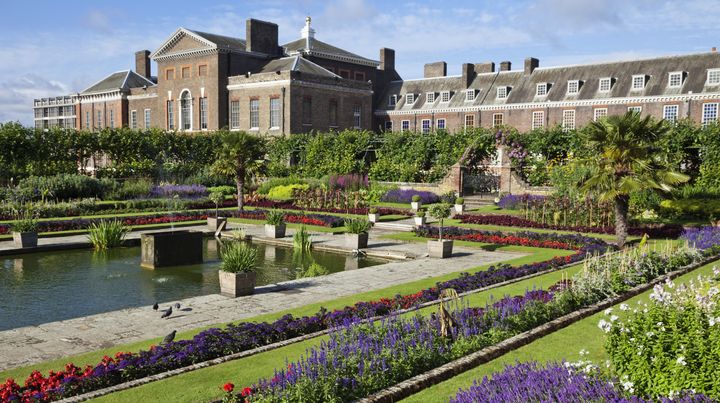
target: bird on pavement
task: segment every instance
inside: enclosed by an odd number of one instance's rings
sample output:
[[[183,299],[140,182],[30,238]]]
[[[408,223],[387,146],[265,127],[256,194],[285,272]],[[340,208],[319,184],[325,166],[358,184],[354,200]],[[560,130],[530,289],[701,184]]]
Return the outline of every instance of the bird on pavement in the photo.
[[[172,306],[165,311],[161,317],[162,318],[168,318],[172,313]]]
[[[159,308],[159,306],[157,302],[155,302],[152,308],[153,308],[153,310],[157,311]]]
[[[175,306],[176,309],[180,309],[181,305],[180,303],[176,303]]]
[[[175,330],[172,331],[172,332],[165,336],[162,342],[161,341],[161,345],[164,345],[170,343],[174,340],[177,331]]]

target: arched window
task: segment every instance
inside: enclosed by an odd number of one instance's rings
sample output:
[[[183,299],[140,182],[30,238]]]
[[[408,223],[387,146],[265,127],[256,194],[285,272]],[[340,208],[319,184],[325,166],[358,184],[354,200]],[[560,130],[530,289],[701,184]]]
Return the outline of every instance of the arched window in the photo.
[[[186,90],[181,94],[180,101],[180,130],[192,130],[192,98],[190,92]]]

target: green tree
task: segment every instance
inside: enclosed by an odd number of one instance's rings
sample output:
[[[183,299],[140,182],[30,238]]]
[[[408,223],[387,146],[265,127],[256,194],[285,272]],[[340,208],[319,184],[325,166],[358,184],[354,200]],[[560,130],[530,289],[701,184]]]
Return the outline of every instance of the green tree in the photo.
[[[689,180],[686,175],[673,171],[657,144],[668,128],[662,121],[655,121],[650,117],[641,118],[638,113],[631,111],[624,115],[611,116],[589,124],[584,130],[585,138],[585,147],[590,152],[587,158],[580,159],[577,163],[589,168],[589,174],[580,182],[580,188],[583,192],[597,196],[602,201],[613,201],[615,208],[615,229],[618,246],[624,247],[628,232],[628,214],[630,193],[650,189],[666,192],[672,190],[672,186]]]
[[[217,158],[212,167],[212,171],[216,174],[233,178],[237,186],[238,209],[243,210],[243,189],[247,180],[249,180],[260,171],[264,163],[263,159],[266,151],[266,143],[264,139],[247,133],[242,131],[236,132],[225,131],[220,134],[221,138],[221,144],[217,154]]]

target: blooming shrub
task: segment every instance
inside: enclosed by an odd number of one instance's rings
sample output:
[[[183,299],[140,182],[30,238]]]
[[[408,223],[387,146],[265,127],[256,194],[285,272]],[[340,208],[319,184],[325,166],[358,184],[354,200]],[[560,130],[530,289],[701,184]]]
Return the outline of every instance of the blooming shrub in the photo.
[[[508,403],[545,402],[628,402],[643,403],[647,401],[637,396],[628,396],[617,379],[605,379],[596,368],[580,369],[570,363],[549,363],[543,367],[535,362],[526,362],[507,367],[501,372],[493,374],[492,378],[486,377],[480,382],[476,381],[466,390],[459,390],[456,396],[450,399],[450,403],[500,402]],[[714,401],[706,396],[698,394],[677,396],[674,400],[665,397],[654,400],[663,403],[670,402],[697,403]]]
[[[207,196],[209,193],[207,188],[202,185],[178,185],[165,184],[161,185],[153,186],[148,197],[155,198],[170,198],[174,197],[183,198],[198,198]]]
[[[292,198],[294,193],[299,190],[309,190],[309,184],[291,184],[289,185],[279,185],[274,187],[269,190],[267,194],[267,198],[274,200],[287,200]]]
[[[690,245],[702,250],[710,248],[715,245],[720,244],[720,227],[708,226],[698,228],[688,228],[682,233],[681,238],[687,241]]]
[[[649,304],[641,303],[631,310],[628,306],[622,308],[627,311],[627,318],[621,319],[609,312],[610,320],[601,319],[600,326],[608,334],[605,346],[615,371],[628,379],[638,393],[651,396],[674,395],[681,391],[693,390],[711,396],[720,396],[720,303],[720,270],[714,269],[714,279],[700,276],[686,285],[677,285],[671,281],[655,286]]]
[[[610,234],[615,234],[615,230],[614,226],[584,226],[564,225],[546,224],[516,216],[504,215],[458,215],[454,218],[460,219],[462,223],[471,224],[508,226],[515,227],[547,229],[587,233]],[[646,234],[652,238],[670,238],[674,239],[680,236],[683,231],[683,226],[675,224],[667,224],[660,226],[631,227],[627,232],[631,235],[641,236]],[[718,237],[720,237],[720,231],[718,231]]]
[[[492,244],[527,246],[560,249],[578,250],[590,244],[605,245],[605,242],[599,239],[576,234],[571,235],[567,234],[543,233],[525,231],[505,233],[498,231],[485,231],[456,227],[445,227],[443,230],[443,236],[448,239],[452,239],[468,241],[494,243]],[[437,238],[439,234],[439,227],[423,226],[416,229],[415,233],[419,236],[430,238]]]
[[[538,201],[543,201],[545,198],[545,196],[538,195],[518,194],[507,194],[501,197],[497,205],[502,209],[517,210],[521,209],[524,203],[529,200]]]
[[[411,189],[393,189],[390,190],[382,196],[381,201],[385,202],[404,203],[411,203],[413,195],[418,195],[422,204],[430,204],[440,202],[440,197],[433,192],[425,191],[419,191]]]
[[[368,175],[354,174],[346,174],[344,175],[330,175],[328,182],[328,187],[332,190],[337,189],[353,191],[357,191],[361,189],[365,189],[369,187]]]

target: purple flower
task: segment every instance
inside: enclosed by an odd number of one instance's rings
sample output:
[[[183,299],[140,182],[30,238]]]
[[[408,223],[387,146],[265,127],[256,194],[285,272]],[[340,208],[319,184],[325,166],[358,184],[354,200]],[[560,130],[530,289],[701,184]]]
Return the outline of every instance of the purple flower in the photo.
[[[405,203],[410,203],[414,195],[420,196],[422,204],[430,204],[440,202],[440,197],[434,193],[427,191],[419,191],[411,189],[406,189],[402,190],[398,189],[394,189],[387,192],[380,200],[384,202]]]

